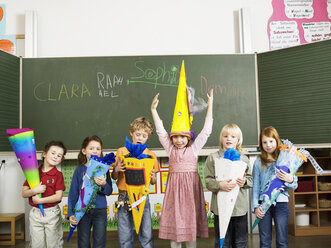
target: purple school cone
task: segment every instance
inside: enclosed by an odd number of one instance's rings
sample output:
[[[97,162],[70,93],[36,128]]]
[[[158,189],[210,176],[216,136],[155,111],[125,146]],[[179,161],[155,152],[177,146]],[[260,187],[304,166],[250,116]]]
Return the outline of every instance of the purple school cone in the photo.
[[[34,133],[33,129],[25,128],[21,129],[7,129],[7,133],[9,141],[14,151],[18,161],[22,169],[28,183],[31,189],[37,186],[40,182],[39,172],[38,167],[36,156],[36,150],[35,146]],[[42,204],[39,204],[39,209],[44,217],[44,209]],[[41,194],[38,195],[41,197]]]

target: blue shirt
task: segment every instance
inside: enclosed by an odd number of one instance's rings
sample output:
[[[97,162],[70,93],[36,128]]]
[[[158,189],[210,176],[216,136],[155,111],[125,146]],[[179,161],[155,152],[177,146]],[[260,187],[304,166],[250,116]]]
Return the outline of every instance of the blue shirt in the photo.
[[[253,179],[252,200],[252,210],[254,214],[255,207],[256,208],[260,205],[258,201],[263,199],[261,197],[260,199],[260,194],[265,191],[265,187],[272,175],[276,173],[275,169],[274,162],[267,163],[268,167],[264,166],[263,165],[263,170],[261,170],[261,158],[259,157],[255,160],[253,170]],[[277,197],[276,202],[288,202],[288,199],[289,195],[287,191],[288,190],[285,190]],[[289,189],[294,191],[297,187],[297,180],[298,180],[296,176],[292,178],[294,179],[292,183],[289,183],[285,182],[285,186]]]
[[[68,218],[73,215],[74,215],[73,211],[76,204],[80,195],[81,187],[82,189],[83,178],[86,172],[88,166],[82,165],[75,169],[72,179],[68,197]],[[109,172],[109,170],[106,175],[106,183],[105,187],[101,187],[101,189],[98,193],[96,199],[93,204],[95,205],[95,208],[107,208],[107,206],[106,195],[110,195],[112,192],[112,184]]]

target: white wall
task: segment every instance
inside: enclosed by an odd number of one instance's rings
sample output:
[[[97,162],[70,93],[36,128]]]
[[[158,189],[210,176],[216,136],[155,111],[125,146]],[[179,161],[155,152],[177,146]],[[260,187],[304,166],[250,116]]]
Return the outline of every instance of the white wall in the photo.
[[[5,164],[1,166],[0,173],[0,213],[20,213],[25,212],[25,199],[21,197],[21,192],[25,178],[20,166],[18,163],[16,158],[13,152],[11,153],[0,153],[0,161],[5,160]],[[1,223],[0,228],[0,233],[9,233],[10,227],[10,223]],[[19,230],[20,226],[15,230]]]
[[[24,34],[24,16],[26,10],[33,10],[37,12],[38,18],[38,57],[69,56],[154,55],[173,54],[218,54],[239,52],[238,43],[238,32],[237,11],[241,8],[249,9],[252,41],[251,47],[253,52],[268,51],[267,22],[272,13],[271,0],[168,0],[100,0],[96,1],[82,0],[1,0],[7,6],[7,34]]]

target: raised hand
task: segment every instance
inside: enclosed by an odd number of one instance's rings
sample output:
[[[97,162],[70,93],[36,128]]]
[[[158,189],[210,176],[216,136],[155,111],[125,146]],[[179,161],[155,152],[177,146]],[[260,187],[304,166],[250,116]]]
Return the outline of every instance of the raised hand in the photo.
[[[213,104],[213,89],[214,88],[210,89],[209,93],[207,93],[208,101],[208,105],[212,104],[211,105]]]
[[[157,93],[153,99],[151,107],[151,111],[156,110],[159,102],[158,95],[159,97],[159,93]]]

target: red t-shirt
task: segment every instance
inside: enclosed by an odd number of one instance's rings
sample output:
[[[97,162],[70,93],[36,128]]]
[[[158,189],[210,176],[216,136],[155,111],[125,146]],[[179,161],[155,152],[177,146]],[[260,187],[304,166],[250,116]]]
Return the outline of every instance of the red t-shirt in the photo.
[[[46,172],[42,172],[41,167],[40,165],[39,170],[39,174],[40,180],[44,186],[45,184],[46,186],[46,190],[42,195],[42,197],[45,197],[53,195],[57,192],[56,191],[60,190],[64,191],[65,189],[64,179],[62,173],[63,172],[58,171],[56,167],[52,168],[50,171]],[[43,207],[46,208],[52,207],[57,205],[60,201],[58,202],[43,204]],[[34,207],[38,207],[38,205],[34,204],[32,200],[32,197],[29,197],[29,204]],[[24,184],[24,186],[28,186],[29,187],[27,180],[26,180]]]

